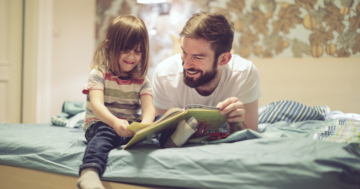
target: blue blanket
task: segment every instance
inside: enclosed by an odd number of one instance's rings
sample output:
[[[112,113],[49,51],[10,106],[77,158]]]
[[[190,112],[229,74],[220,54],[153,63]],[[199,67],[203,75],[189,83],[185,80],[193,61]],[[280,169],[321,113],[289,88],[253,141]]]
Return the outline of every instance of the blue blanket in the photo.
[[[312,120],[295,123],[279,122],[263,126],[263,132],[259,133],[248,130],[237,132],[225,139],[211,142],[215,144],[200,145],[190,144],[182,148],[166,149],[161,149],[155,145],[145,144],[139,144],[127,150],[116,149],[110,152],[108,166],[102,180],[175,187],[190,188],[287,188],[360,188],[360,153],[358,139],[359,135],[354,134],[354,140],[344,141],[326,141],[314,136],[330,124],[334,124],[334,120],[316,121]],[[22,167],[77,177],[78,168],[82,161],[82,157],[85,148],[83,130],[52,126],[48,124],[0,124],[0,164]],[[353,133],[360,131],[359,124],[355,123],[352,127],[357,130]],[[345,137],[348,131],[344,131]],[[340,132],[331,132],[335,134]]]

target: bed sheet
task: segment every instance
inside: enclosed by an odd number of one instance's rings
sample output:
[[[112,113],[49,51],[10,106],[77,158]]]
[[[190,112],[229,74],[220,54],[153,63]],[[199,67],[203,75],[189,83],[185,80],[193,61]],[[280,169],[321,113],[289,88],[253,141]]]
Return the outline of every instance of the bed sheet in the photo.
[[[286,122],[280,122],[263,126],[263,132],[259,133],[248,130],[237,132],[223,140],[214,141],[207,145],[188,145],[182,148],[160,149],[156,145],[140,144],[126,150],[116,149],[110,152],[108,166],[102,180],[121,182],[190,188],[251,188],[360,188],[360,156],[359,143],[352,140],[348,142],[331,142],[320,139],[314,141],[315,134],[320,132],[322,128],[335,123],[333,119],[324,121],[307,121],[290,124]],[[48,124],[0,124],[0,164],[22,167],[72,176],[77,176],[85,147],[83,132],[79,129],[74,129],[52,126]],[[360,130],[359,125],[353,127]]]

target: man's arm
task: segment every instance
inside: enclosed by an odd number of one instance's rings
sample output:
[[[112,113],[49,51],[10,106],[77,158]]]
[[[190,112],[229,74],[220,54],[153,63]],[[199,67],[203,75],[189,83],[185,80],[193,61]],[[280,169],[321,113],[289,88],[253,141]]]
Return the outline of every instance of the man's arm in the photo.
[[[222,102],[218,103],[217,107],[220,109],[222,114],[226,116],[228,124],[228,131],[230,135],[234,132],[241,130],[247,129],[251,129],[255,131],[257,131],[258,123],[258,100],[256,100],[250,103],[246,104],[241,103],[236,97],[232,97],[227,99]]]
[[[248,129],[251,129],[257,132],[258,130],[258,99],[250,103],[246,104],[244,104],[244,107],[246,115],[245,114],[244,120],[243,122]]]

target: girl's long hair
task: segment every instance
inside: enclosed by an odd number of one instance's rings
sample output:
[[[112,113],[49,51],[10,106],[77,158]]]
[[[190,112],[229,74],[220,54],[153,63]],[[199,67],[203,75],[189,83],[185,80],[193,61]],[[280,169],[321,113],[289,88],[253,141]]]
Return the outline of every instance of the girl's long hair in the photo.
[[[118,62],[122,50],[129,49],[133,49],[139,45],[141,49],[142,54],[140,62],[130,73],[131,78],[136,78],[140,79],[145,77],[147,73],[149,64],[149,39],[147,29],[143,21],[139,18],[133,15],[117,16],[108,26],[107,31],[106,39],[103,41],[101,43],[96,50],[94,55],[93,60],[90,66],[91,68],[104,69],[112,73],[116,76],[120,76],[121,69]]]

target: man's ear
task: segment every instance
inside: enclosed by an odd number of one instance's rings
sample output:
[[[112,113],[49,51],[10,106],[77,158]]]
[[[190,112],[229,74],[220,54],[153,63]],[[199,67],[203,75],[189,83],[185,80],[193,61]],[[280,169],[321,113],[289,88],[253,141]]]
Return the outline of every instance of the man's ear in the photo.
[[[218,65],[222,66],[227,64],[230,60],[232,56],[233,55],[229,52],[226,52],[222,53],[219,57],[218,61]]]

